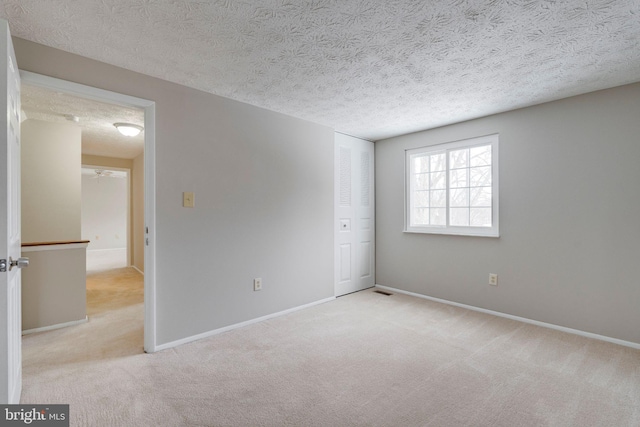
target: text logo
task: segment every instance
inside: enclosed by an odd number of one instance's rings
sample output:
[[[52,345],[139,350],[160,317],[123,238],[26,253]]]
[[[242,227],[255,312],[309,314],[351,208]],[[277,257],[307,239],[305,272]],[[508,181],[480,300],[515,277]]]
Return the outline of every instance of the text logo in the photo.
[[[63,405],[57,404],[55,405],[0,405],[0,426],[16,426],[69,427],[69,405]]]

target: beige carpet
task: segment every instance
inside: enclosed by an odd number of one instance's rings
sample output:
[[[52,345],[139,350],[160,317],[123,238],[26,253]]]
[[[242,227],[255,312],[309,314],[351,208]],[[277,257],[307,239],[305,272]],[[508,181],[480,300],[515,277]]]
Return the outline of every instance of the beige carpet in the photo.
[[[61,372],[60,368],[125,356],[143,354],[143,276],[132,268],[124,268],[87,275],[87,308],[88,322],[75,326],[47,332],[23,336],[23,388],[22,401],[27,402],[26,384],[32,379],[37,381],[38,374],[46,372]],[[31,403],[44,402],[49,404],[48,397],[36,397],[27,401]],[[38,373],[31,378],[31,372]]]
[[[56,331],[24,337],[24,372],[22,403],[70,403],[72,426],[547,426],[640,426],[640,351],[596,341],[402,295],[383,296],[370,290],[346,296],[325,304],[155,354],[142,354],[142,302],[140,289],[131,291],[139,298],[137,303],[123,290],[114,292],[129,303],[117,309],[104,286],[96,286],[95,295],[112,306],[108,311],[94,305],[89,323]]]

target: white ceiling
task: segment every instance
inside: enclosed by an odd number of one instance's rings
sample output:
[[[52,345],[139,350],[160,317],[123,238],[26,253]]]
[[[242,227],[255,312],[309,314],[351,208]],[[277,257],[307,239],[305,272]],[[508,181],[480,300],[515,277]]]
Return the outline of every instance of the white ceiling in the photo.
[[[82,129],[82,153],[86,154],[130,159],[135,158],[144,151],[144,132],[135,137],[126,137],[120,134],[112,124],[122,122],[144,126],[144,112],[140,109],[119,106],[86,99],[45,89],[39,87],[23,84],[21,88],[21,109],[26,113],[27,119],[34,119],[52,122],[68,122],[75,123]],[[70,115],[78,118],[77,122],[69,121]]]
[[[640,1],[636,0],[290,0],[107,0],[96,1],[38,0],[2,0],[0,15],[8,20],[14,35],[53,47],[325,125],[345,133],[374,140],[632,82],[640,81]]]

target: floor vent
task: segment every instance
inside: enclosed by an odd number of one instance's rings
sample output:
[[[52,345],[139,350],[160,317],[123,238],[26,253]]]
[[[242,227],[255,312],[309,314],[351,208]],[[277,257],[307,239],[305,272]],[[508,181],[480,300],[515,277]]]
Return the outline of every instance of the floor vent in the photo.
[[[380,290],[376,290],[373,292],[378,293],[386,296],[390,296],[394,294],[384,291]]]

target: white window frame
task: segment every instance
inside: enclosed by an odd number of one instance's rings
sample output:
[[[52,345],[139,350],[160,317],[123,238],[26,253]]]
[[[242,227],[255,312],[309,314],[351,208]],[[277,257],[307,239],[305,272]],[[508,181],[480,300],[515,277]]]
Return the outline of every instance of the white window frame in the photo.
[[[499,237],[499,191],[498,173],[499,155],[498,151],[499,139],[498,133],[490,135],[429,146],[406,150],[405,165],[405,232],[416,233],[474,236],[493,237]],[[476,226],[453,226],[449,224],[450,220],[450,178],[449,151],[465,148],[471,148],[490,144],[492,148],[491,169],[491,222],[491,226],[482,227]],[[411,160],[414,156],[422,154],[434,154],[438,152],[446,152],[446,213],[446,225],[411,225],[411,186],[412,164]]]

